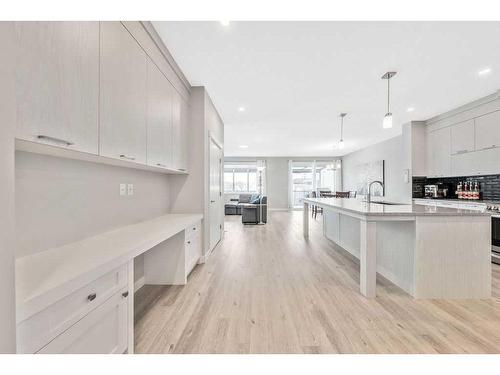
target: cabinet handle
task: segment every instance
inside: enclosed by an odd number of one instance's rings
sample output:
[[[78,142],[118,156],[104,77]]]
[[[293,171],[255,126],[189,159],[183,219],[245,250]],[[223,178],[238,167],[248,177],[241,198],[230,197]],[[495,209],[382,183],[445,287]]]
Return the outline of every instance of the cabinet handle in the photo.
[[[88,295],[87,299],[89,300],[87,301],[93,301],[96,297],[96,293],[91,293],[93,294]]]
[[[41,140],[50,141],[63,144],[67,146],[75,145],[73,144],[75,143],[66,140],[53,137],[40,134],[41,135],[37,135],[37,139]]]
[[[121,153],[120,158],[131,160],[135,160],[135,157],[131,157],[124,154],[122,154]]]
[[[186,171],[186,169],[182,168],[178,168],[179,171]]]
[[[187,240],[187,244],[190,244],[192,242],[188,241]]]
[[[481,150],[485,150],[492,149],[496,147],[496,145],[492,145],[492,146],[482,148]]]
[[[159,163],[155,164],[160,167],[166,167],[166,165]]]
[[[193,230],[196,230],[196,227],[193,227]]]
[[[127,291],[123,293],[122,292],[122,297],[127,298],[129,294],[129,292]]]
[[[460,150],[455,153],[459,154],[463,154],[468,152],[468,150]]]

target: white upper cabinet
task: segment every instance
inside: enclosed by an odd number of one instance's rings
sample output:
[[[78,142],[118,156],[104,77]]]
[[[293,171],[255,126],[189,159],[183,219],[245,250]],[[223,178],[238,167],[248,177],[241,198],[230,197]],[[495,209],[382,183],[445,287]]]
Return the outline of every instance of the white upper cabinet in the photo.
[[[147,146],[147,163],[152,166],[167,168],[172,168],[172,93],[173,89],[169,82],[152,61],[148,58],[147,87],[147,127],[148,131]]]
[[[100,155],[109,157],[146,164],[147,152],[147,126],[146,122],[147,112],[147,90],[146,86],[147,74],[147,57],[145,53],[135,40],[120,22],[101,22],[100,99]]]
[[[475,121],[476,132],[475,135],[476,150],[483,150],[495,147],[500,147],[500,111],[496,111],[476,118]]]
[[[174,169],[183,172],[187,172],[187,139],[188,135],[187,132],[188,128],[187,105],[178,92],[174,90],[173,92],[172,109],[172,165]]]
[[[451,176],[451,132],[449,127],[429,132],[427,136],[427,151],[428,173],[428,177],[436,177]]]
[[[94,154],[98,154],[98,115],[99,81],[99,22],[16,22],[16,64],[17,138],[44,143],[56,146]]]
[[[475,132],[474,127],[474,121],[473,119],[455,125],[451,127],[451,154],[460,154],[469,152],[474,151],[475,147],[474,142],[474,136]]]

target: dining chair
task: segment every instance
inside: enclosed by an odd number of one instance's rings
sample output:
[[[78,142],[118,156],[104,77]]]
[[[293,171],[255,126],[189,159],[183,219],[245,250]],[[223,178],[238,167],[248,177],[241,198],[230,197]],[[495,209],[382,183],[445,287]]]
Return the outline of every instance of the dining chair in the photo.
[[[335,195],[336,198],[349,198],[350,196],[350,192],[341,192],[337,191]]]

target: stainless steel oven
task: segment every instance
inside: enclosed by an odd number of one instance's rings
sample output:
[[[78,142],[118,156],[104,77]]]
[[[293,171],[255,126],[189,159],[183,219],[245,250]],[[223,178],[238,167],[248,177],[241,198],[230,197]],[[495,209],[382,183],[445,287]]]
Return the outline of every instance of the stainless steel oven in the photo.
[[[491,232],[492,236],[491,247],[492,245],[492,262],[499,264],[500,264],[500,215],[492,215],[492,228]]]

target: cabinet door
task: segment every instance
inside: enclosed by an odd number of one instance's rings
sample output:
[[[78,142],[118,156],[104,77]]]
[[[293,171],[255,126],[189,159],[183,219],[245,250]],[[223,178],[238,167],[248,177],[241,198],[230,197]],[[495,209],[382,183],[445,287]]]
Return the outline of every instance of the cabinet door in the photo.
[[[451,156],[451,175],[457,177],[474,175],[478,174],[477,163],[477,159],[478,157],[476,152],[466,152],[464,153],[459,153]]]
[[[172,128],[171,124],[172,120],[172,89],[169,82],[152,61],[148,58],[148,73],[147,88],[148,92],[147,109],[147,127],[148,131],[147,150],[147,161],[149,165],[161,167],[171,167],[172,161]]]
[[[147,131],[146,118],[146,111],[147,91],[146,87],[147,73],[147,58],[144,52],[125,28],[120,22],[101,22],[101,57],[100,64],[101,68],[100,81],[100,154],[104,156],[146,164]]]
[[[438,177],[447,176],[451,176],[451,139],[450,128],[444,128],[428,133],[428,149],[429,171],[429,176]]]
[[[480,150],[474,153],[475,155],[475,168],[476,174],[485,175],[496,174],[500,174],[500,147],[491,148]]]
[[[500,110],[492,113],[479,117],[475,119],[475,130],[476,146],[476,150],[481,150],[490,148],[495,147],[500,147]]]
[[[173,91],[172,106],[172,156],[173,168],[183,172],[187,171],[186,144],[187,140],[185,114],[183,114],[183,101],[179,93],[175,90]]]
[[[474,120],[470,120],[457,124],[451,127],[451,154],[462,154],[468,152],[474,151]]]
[[[121,354],[127,350],[128,310],[127,298],[120,292],[113,296],[57,337],[37,353],[45,354]]]
[[[17,53],[16,64],[17,138],[40,142],[94,154],[98,154],[98,108],[99,86],[99,22],[16,22]]]

